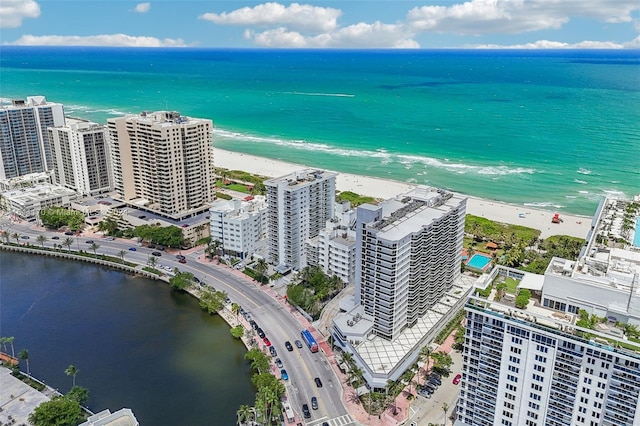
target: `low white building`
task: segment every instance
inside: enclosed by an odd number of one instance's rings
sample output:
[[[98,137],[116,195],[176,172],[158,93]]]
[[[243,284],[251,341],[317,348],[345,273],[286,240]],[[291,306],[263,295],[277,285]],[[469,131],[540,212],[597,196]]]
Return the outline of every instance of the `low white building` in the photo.
[[[88,417],[87,421],[79,425],[81,426],[138,426],[139,424],[131,409],[123,408],[113,413],[112,413],[107,409]]]
[[[346,284],[353,283],[355,274],[356,240],[356,233],[354,228],[356,217],[356,210],[352,209],[349,202],[335,203],[335,216],[330,220],[326,222],[326,227],[320,231],[318,236],[309,240],[305,244],[305,248],[307,260],[307,265],[318,265],[324,273],[330,276],[336,275]]]
[[[72,201],[78,198],[77,192],[61,186],[44,183],[40,183],[33,186],[17,188],[8,191],[2,192],[0,202],[5,210],[22,218],[26,219],[37,218],[41,209],[54,206],[63,207],[69,207]]]
[[[255,253],[257,249],[266,244],[267,228],[267,204],[265,196],[248,197],[244,200],[224,200],[213,203],[210,211],[210,233],[212,242],[219,241],[225,253],[242,259],[246,259]]]

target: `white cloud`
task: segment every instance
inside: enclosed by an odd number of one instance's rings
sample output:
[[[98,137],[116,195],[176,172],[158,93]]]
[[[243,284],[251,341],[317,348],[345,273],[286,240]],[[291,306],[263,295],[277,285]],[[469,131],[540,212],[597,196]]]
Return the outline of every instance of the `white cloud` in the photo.
[[[141,3],[137,4],[134,10],[135,12],[140,13],[145,13],[149,11],[151,7],[151,4],[148,2],[144,2],[146,3]]]
[[[114,34],[110,35],[80,36],[62,36],[52,35],[42,36],[24,35],[17,40],[13,42],[2,44],[34,46],[100,46],[123,47],[180,47],[187,46],[182,39],[159,39],[154,37],[138,36],[131,36],[124,34]]]
[[[569,43],[556,41],[540,40],[534,42],[522,44],[508,45],[491,44],[471,45],[466,46],[467,48],[490,49],[611,49],[634,48],[640,47],[640,35],[636,39],[622,44],[609,41],[595,41],[587,40],[576,43]]]
[[[359,23],[333,31],[312,36],[307,36],[295,31],[290,31],[285,28],[279,28],[258,33],[246,30],[245,37],[251,39],[258,45],[265,47],[314,48],[420,48],[419,44],[411,38],[411,34],[407,33],[402,25],[385,24],[378,22],[371,24]]]
[[[38,3],[33,0],[2,0],[0,7],[0,28],[16,28],[22,26],[22,20],[26,18],[37,18],[40,14],[40,8]]]
[[[229,12],[217,13],[206,13],[200,16],[200,19],[208,20],[217,24],[226,25],[239,25],[265,27],[282,26],[295,30],[306,32],[325,32],[330,31],[337,27],[337,19],[342,13],[339,9],[319,7],[305,4],[292,3],[288,6],[273,2],[258,5],[252,8],[246,7]]]
[[[620,22],[632,22],[631,11],[640,10],[640,3],[636,0],[598,0],[578,1],[556,0],[472,0],[448,6],[424,6],[411,9],[407,16],[408,23],[419,31],[473,35],[497,33],[520,33],[548,29],[557,29],[569,21],[571,17],[585,17],[613,23]]]

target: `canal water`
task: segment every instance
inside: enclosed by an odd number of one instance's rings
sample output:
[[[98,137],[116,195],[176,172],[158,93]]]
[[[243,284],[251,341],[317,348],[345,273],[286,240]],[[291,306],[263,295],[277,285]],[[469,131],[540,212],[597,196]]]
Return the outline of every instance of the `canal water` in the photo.
[[[95,412],[108,408],[113,412],[123,407],[131,408],[142,426],[206,425],[236,425],[236,412],[240,404],[252,405],[255,391],[250,383],[251,369],[244,359],[245,347],[231,336],[228,326],[217,316],[210,316],[202,311],[193,297],[170,290],[166,283],[132,276],[105,268],[77,262],[23,254],[0,252],[0,336],[13,336],[15,351],[28,349],[31,374],[64,393],[72,387],[72,378],[65,374],[65,369],[72,363],[78,370],[75,383],[90,390],[89,408]]]

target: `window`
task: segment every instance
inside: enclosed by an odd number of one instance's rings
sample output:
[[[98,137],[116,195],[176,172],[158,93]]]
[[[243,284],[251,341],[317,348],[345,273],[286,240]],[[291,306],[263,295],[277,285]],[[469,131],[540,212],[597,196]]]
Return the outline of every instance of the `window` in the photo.
[[[608,378],[608,374],[603,372],[600,372],[599,377],[603,379],[607,379]]]
[[[504,403],[505,408],[513,410],[514,408],[514,404],[507,402]]]
[[[521,350],[520,348],[512,347],[511,346],[511,351],[512,353],[521,354]]]
[[[516,357],[511,355],[509,358],[510,362],[512,362],[518,364],[520,363],[520,358]]]
[[[540,401],[541,400],[541,396],[538,394],[531,392],[530,394],[530,398],[534,400]]]
[[[593,369],[591,368],[586,368],[585,371],[585,373],[589,374],[593,374]]]
[[[547,359],[548,358],[536,354],[535,356],[535,360],[542,363],[546,363]]]
[[[585,382],[583,383],[590,384],[592,383],[592,379],[590,378],[585,377],[583,381]]]
[[[533,419],[537,419],[538,418],[538,414],[534,412],[530,411],[528,411],[527,414],[527,416]]]
[[[542,386],[534,383],[532,383],[531,387],[532,389],[540,392],[541,390],[542,392]]]
[[[540,405],[531,401],[529,403],[529,407],[536,410],[539,410]]]
[[[517,373],[519,372],[519,368],[512,365],[509,365],[508,368],[508,370],[512,372]]]
[[[507,374],[507,380],[511,381],[515,383],[517,383],[518,380],[517,377],[514,376],[509,374],[508,376]]]
[[[512,343],[517,344],[522,344],[522,339],[514,336],[512,336]]]
[[[507,392],[505,392],[505,398],[509,400],[515,400],[515,395],[511,394]]]
[[[581,413],[585,413],[585,415],[587,410],[586,407],[582,406],[580,407],[578,407],[578,411]]]
[[[544,373],[545,371],[545,367],[544,367],[540,365],[536,364],[535,366],[534,364],[534,370]]]
[[[548,347],[546,347],[542,345],[538,344],[536,347],[537,351],[544,353],[548,353]]]
[[[513,392],[517,391],[517,387],[516,386],[511,384],[507,384],[506,386],[507,390],[513,391]]]
[[[533,374],[533,380],[540,382],[543,382],[544,380],[543,376],[537,374]]]

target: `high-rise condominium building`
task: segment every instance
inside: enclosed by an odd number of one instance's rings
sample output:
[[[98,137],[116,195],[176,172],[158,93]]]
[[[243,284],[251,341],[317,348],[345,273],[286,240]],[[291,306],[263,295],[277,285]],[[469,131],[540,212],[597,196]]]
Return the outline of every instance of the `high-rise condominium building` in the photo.
[[[256,196],[249,200],[221,200],[214,203],[210,210],[210,231],[211,241],[221,244],[220,248],[226,253],[244,260],[256,252],[258,248],[264,245],[267,233],[267,204],[264,196]]]
[[[86,121],[71,119],[67,119],[67,125],[60,127],[48,128],[49,138],[52,145],[52,156],[53,174],[55,183],[74,190],[82,195],[91,195],[108,192],[112,189],[112,184],[110,166],[110,160],[107,143],[107,130],[106,126]]]
[[[213,161],[211,135],[213,124],[211,120],[181,116],[178,112],[160,111],[143,113],[108,120],[109,138],[112,160],[114,187],[120,196],[126,202],[170,218],[179,220],[208,209],[210,203],[214,198]]]
[[[268,215],[268,233],[269,261],[276,265],[282,265],[298,270],[306,266],[304,246],[307,239],[316,237],[327,221],[333,217],[335,196],[335,184],[337,173],[319,170],[307,169],[277,178],[266,180],[264,184],[267,191]]]
[[[374,317],[374,330],[377,335],[392,341],[406,328],[413,326],[453,286],[461,272],[461,262],[466,206],[466,198],[449,192],[427,187],[419,187],[412,193],[379,204],[358,206],[356,227],[357,239],[356,251],[355,292],[356,302],[363,305],[365,313]]]
[[[592,223],[591,232],[577,260],[553,258],[543,276],[503,267],[497,267],[477,281],[476,287],[485,289],[506,277],[519,279],[518,289],[531,291],[531,299],[523,310],[514,306],[513,299],[505,297],[498,303],[492,293],[487,299],[478,296],[471,297],[466,306],[467,319],[460,396],[457,407],[457,426],[526,426],[549,425],[623,426],[640,425],[640,344],[637,340],[637,328],[640,322],[640,227],[630,228],[616,226],[616,221],[634,223],[640,222],[640,197],[633,203],[607,199],[601,204]]]
[[[40,173],[52,168],[51,147],[47,128],[65,125],[64,113],[62,104],[47,102],[44,96],[30,96],[25,100],[13,100],[11,105],[0,105],[0,180],[8,179],[32,173]]]

